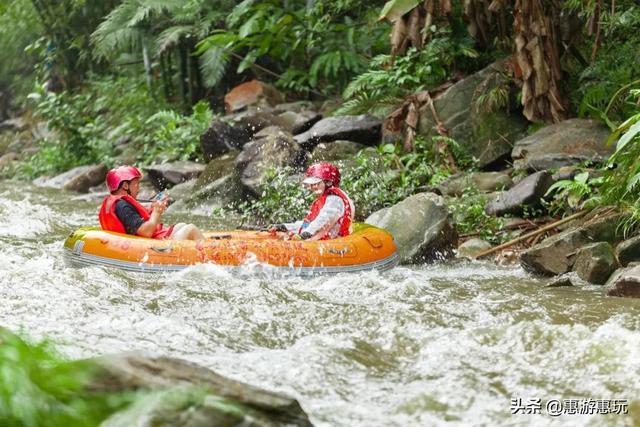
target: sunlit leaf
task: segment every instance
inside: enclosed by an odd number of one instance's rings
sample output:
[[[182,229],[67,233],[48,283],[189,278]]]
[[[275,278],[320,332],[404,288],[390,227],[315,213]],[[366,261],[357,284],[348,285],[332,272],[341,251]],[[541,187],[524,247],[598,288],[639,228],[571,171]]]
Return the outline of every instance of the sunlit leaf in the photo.
[[[419,4],[419,0],[389,0],[384,6],[379,17],[379,20],[387,19],[392,22],[394,22]]]

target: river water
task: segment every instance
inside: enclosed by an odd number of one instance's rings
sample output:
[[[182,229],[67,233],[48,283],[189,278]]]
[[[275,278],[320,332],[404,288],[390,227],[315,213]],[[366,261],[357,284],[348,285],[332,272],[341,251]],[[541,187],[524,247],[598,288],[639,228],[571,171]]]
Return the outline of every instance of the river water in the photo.
[[[159,274],[130,273],[96,267],[77,269],[63,263],[62,242],[71,231],[83,225],[96,225],[99,201],[11,182],[0,183],[0,324],[33,339],[51,338],[62,352],[73,359],[136,349],[184,358],[212,368],[223,375],[296,397],[315,424],[331,426],[444,425],[527,425],[628,426],[640,423],[638,393],[640,389],[640,300],[602,297],[601,287],[545,288],[546,281],[529,276],[518,267],[500,267],[490,263],[464,262],[397,268],[385,273],[344,274],[331,277],[271,279],[233,276],[214,266],[196,266],[177,273]],[[545,403],[552,399],[573,399],[583,406],[587,399],[629,399],[629,415],[572,415],[568,401],[560,416],[551,416]],[[512,414],[518,403],[534,412],[538,406],[540,398],[541,414]],[[209,229],[221,226],[201,216],[194,221]]]

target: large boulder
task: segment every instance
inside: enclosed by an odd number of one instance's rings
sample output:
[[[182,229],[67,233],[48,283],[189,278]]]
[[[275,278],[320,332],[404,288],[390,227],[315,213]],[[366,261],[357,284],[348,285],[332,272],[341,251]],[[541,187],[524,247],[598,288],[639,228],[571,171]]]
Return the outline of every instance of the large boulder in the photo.
[[[523,213],[525,207],[534,209],[540,207],[542,198],[553,183],[551,175],[545,171],[541,171],[531,175],[524,179],[507,191],[500,194],[485,206],[485,212],[489,215],[493,215],[498,216],[508,214],[519,215]]]
[[[179,161],[175,162],[147,166],[143,168],[148,175],[149,179],[154,187],[159,191],[198,177],[204,171],[205,166],[200,163],[188,161]]]
[[[632,262],[636,262],[640,261],[640,235],[631,238],[620,243],[616,248],[616,252],[618,260],[622,266],[626,266]]]
[[[596,242],[582,247],[577,253],[573,269],[581,279],[591,283],[602,285],[604,284],[617,267],[617,263],[614,253],[613,248],[609,242]]]
[[[571,165],[587,160],[602,162],[612,153],[615,147],[606,144],[610,131],[605,125],[598,121],[583,119],[570,119],[562,122],[550,125],[539,130],[533,134],[516,142],[511,153],[516,169],[541,170]]]
[[[486,241],[479,238],[471,238],[460,245],[457,250],[456,256],[462,258],[474,258],[481,253],[488,250],[492,248],[492,244]]]
[[[276,117],[282,122],[281,127],[286,130],[290,131],[294,135],[302,133],[310,129],[315,124],[322,119],[322,115],[314,111],[308,110],[299,112],[287,111],[280,114]]]
[[[242,185],[252,194],[256,196],[261,194],[267,182],[267,175],[271,169],[283,167],[300,167],[306,160],[307,153],[294,141],[292,134],[271,127],[269,130],[262,133],[255,139],[245,145],[235,161],[235,165]]]
[[[246,129],[239,126],[232,125],[221,119],[214,119],[205,133],[201,135],[200,140],[202,150],[205,160],[208,161],[230,151],[241,149],[244,144],[250,140],[253,134]]]
[[[196,180],[195,186],[194,188],[196,191],[221,178],[235,171],[235,161],[241,151],[234,150],[212,160],[206,165],[204,171],[200,174]]]
[[[401,262],[407,264],[422,262],[450,257],[457,242],[457,233],[452,223],[450,214],[442,197],[433,193],[420,193],[409,197],[395,205],[373,213],[364,222],[386,229],[393,235],[397,247]]]
[[[482,70],[463,79],[453,85],[434,99],[433,104],[438,117],[448,131],[450,136],[468,150],[471,155],[478,159],[478,166],[484,170],[498,170],[509,160],[513,143],[524,135],[528,124],[521,114],[515,113],[511,114],[505,111],[485,111],[478,103],[479,97],[495,89],[503,90],[509,85],[505,78],[505,61],[498,61]],[[429,105],[424,105],[419,112],[418,133],[426,137],[438,135],[437,122]]]
[[[318,162],[320,161],[335,162],[343,160],[352,160],[359,152],[368,147],[362,144],[350,141],[332,141],[334,142],[321,143],[312,150],[310,162]]]
[[[640,265],[634,263],[634,265],[616,270],[611,276],[605,285],[604,288],[605,295],[609,296],[628,297],[640,298]]]
[[[236,174],[232,173],[223,176],[201,187],[197,187],[197,183],[194,184],[193,189],[190,193],[169,207],[168,212],[173,213],[179,212],[194,215],[210,216],[214,210],[225,208],[246,199],[246,191],[238,180]]]
[[[52,178],[39,178],[34,181],[34,185],[84,193],[87,193],[91,187],[104,183],[107,171],[107,167],[103,164],[79,166]]]
[[[309,419],[296,399],[224,377],[211,370],[183,360],[166,357],[153,357],[137,353],[129,353],[98,358],[90,361],[96,364],[96,374],[88,388],[93,392],[104,392],[119,393],[143,391],[147,394],[129,407],[113,415],[101,424],[106,427],[138,426],[142,427],[163,426],[185,426],[196,427],[245,425],[258,426],[311,426]]]
[[[562,274],[570,271],[574,264],[576,255],[581,247],[596,242],[607,242],[613,245],[623,237],[618,225],[623,215],[616,213],[606,213],[602,211],[596,211],[588,216],[582,225],[573,226],[544,240],[521,254],[520,262],[523,267],[532,273],[549,276]]]
[[[284,96],[272,86],[263,82],[256,80],[252,80],[238,85],[225,95],[224,100],[226,112],[229,113],[241,110],[247,107],[256,105],[261,106],[273,106],[284,101]]]
[[[365,115],[355,116],[339,116],[322,119],[305,132],[295,136],[295,141],[301,145],[305,149],[310,150],[321,142],[328,142],[340,140],[347,140],[363,144],[369,146],[374,146],[380,143],[382,135],[382,122],[378,119],[370,115]]]
[[[447,179],[436,187],[441,194],[447,196],[454,196],[458,197],[463,195],[465,191],[470,188],[484,192],[491,192],[508,189],[513,185],[513,181],[506,173],[496,172],[474,172],[465,174],[457,174]]]

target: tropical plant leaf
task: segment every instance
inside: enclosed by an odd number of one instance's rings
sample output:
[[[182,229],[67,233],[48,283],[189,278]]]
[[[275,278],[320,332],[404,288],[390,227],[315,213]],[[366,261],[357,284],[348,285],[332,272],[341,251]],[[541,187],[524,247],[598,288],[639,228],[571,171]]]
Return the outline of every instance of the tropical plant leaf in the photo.
[[[225,50],[223,48],[215,47],[211,47],[200,56],[199,61],[200,68],[203,76],[205,87],[214,87],[223,77],[228,63],[229,57]]]
[[[388,19],[389,21],[394,22],[400,18],[406,13],[413,9],[419,4],[419,0],[389,0],[384,6],[379,17],[379,20]]]
[[[616,148],[616,152],[611,156],[613,157],[616,155],[631,141],[640,133],[640,121],[636,121],[629,129],[620,139]]]
[[[159,55],[163,53],[172,47],[178,44],[181,38],[192,33],[195,28],[191,25],[180,25],[178,26],[172,26],[166,29],[160,33],[155,42],[157,50],[155,54]]]

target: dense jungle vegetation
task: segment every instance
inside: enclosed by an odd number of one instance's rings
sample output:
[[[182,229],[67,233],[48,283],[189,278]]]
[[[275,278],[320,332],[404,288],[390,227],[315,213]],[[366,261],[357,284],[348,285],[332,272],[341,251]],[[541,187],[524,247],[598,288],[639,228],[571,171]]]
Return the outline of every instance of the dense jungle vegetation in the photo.
[[[366,212],[397,201],[429,185],[436,184],[451,173],[450,165],[441,158],[438,147],[445,146],[460,169],[471,170],[475,163],[455,140],[441,136],[435,142],[414,134],[405,105],[417,94],[436,90],[441,85],[476,71],[498,59],[508,58],[510,66],[504,84],[480,96],[482,107],[490,111],[519,105],[532,130],[571,117],[591,117],[603,121],[612,130],[612,142],[620,138],[616,153],[597,178],[582,174],[572,181],[557,183],[553,212],[576,209],[584,204],[620,203],[639,213],[640,149],[639,67],[640,63],[640,6],[632,0],[545,0],[508,2],[483,0],[407,0],[375,1],[353,0],[177,1],[5,0],[0,6],[0,90],[3,94],[0,117],[21,114],[30,121],[47,120],[56,137],[40,139],[38,152],[2,175],[22,179],[61,171],[100,160],[110,165],[115,163],[114,142],[126,137],[134,142],[137,163],[146,164],[167,158],[202,160],[198,138],[213,116],[223,114],[222,98],[229,89],[253,77],[272,83],[290,99],[308,99],[320,104],[325,115],[369,112],[388,119],[389,127],[405,132],[396,143],[379,146],[382,165],[370,165],[371,159],[358,157],[359,172],[346,177],[345,184]],[[275,218],[283,200],[299,198],[299,188],[265,194],[265,199],[251,206],[255,212]],[[468,229],[492,222],[474,206],[467,206]],[[14,136],[4,132],[0,145],[5,147]],[[382,166],[387,173],[373,173],[373,166]],[[541,27],[545,37],[534,37]]]

